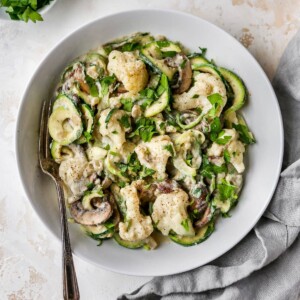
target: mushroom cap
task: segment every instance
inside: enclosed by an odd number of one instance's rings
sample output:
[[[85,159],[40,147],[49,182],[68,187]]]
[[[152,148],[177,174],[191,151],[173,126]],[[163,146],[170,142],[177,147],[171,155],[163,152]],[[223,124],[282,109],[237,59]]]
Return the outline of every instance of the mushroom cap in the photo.
[[[108,220],[111,216],[113,212],[113,210],[109,202],[105,201],[98,205],[96,209],[92,210],[85,210],[82,205],[81,201],[76,201],[76,202],[72,204],[70,208],[70,212],[76,223],[78,223],[84,225],[88,225],[88,226],[101,224]]]
[[[188,90],[191,85],[192,81],[192,70],[190,61],[186,58],[186,62],[184,68],[180,70],[180,76],[178,82],[178,86],[174,91],[175,94],[181,94],[186,91]]]

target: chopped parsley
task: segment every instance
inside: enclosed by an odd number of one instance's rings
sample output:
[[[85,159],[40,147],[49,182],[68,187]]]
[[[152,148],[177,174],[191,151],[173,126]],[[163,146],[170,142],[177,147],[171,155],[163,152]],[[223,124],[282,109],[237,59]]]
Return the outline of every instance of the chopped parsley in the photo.
[[[140,174],[140,178],[142,179],[149,176],[153,175],[156,171],[152,169],[148,168],[144,166],[143,167],[142,172]]]
[[[243,143],[247,145],[252,144],[254,144],[256,142],[255,139],[252,134],[249,130],[247,126],[246,125],[238,124],[233,124],[233,128],[239,133],[239,138]]]
[[[91,77],[87,75],[86,75],[85,79],[89,87],[89,91],[91,96],[96,97],[100,96],[99,95],[98,89],[96,85],[95,80]]]
[[[220,166],[214,165],[216,164],[211,163],[206,155],[203,155],[203,158],[201,168],[201,175],[208,178],[212,179],[215,175],[216,174],[222,173],[226,173],[227,171],[226,163]]]
[[[172,157],[176,156],[175,155],[173,146],[170,144],[167,145],[163,147],[165,148],[162,148],[170,152]]]
[[[102,96],[104,96],[108,94],[109,90],[109,86],[116,82],[116,78],[113,74],[112,76],[107,76],[103,77],[100,81],[101,86],[101,90]]]
[[[120,101],[123,105],[123,109],[128,112],[131,112],[132,108],[134,104],[133,101],[129,98],[121,98]]]
[[[189,219],[186,219],[182,221],[181,224],[186,231],[189,231]]]
[[[216,116],[218,109],[223,103],[223,101],[222,96],[218,93],[214,93],[216,94],[212,94],[208,96],[207,97],[207,98],[210,102],[212,105],[212,107],[208,113],[209,116],[214,117]]]
[[[225,145],[231,140],[231,136],[229,135],[225,135],[225,131],[221,131],[218,136],[216,140],[215,141],[216,143],[221,145]]]
[[[237,187],[231,184],[224,180],[221,182],[223,183],[217,184],[217,188],[219,192],[220,200],[223,201],[227,200],[228,199],[236,199],[237,197],[236,193]]]
[[[138,119],[135,125],[135,129],[134,130],[129,136],[131,138],[135,136],[139,136],[144,142],[148,142],[152,140],[153,135],[157,133],[156,129],[156,125],[154,119],[142,117]]]
[[[131,127],[130,120],[129,116],[128,115],[124,115],[121,117],[122,118],[118,120],[122,127],[123,126],[125,128],[129,128]]]
[[[225,148],[224,152],[223,156],[224,154],[224,160],[227,162],[225,163],[229,163],[231,158],[229,151],[226,149]]]

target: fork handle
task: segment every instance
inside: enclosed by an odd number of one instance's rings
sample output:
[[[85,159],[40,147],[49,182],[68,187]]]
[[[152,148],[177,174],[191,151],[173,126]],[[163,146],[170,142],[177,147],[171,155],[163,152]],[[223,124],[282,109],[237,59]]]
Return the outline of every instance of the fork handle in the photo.
[[[61,223],[61,229],[63,252],[63,295],[65,300],[79,300],[80,296],[78,286],[76,272],[74,267],[72,251],[69,235],[66,210],[64,194],[62,182],[59,180],[56,181],[56,186],[58,198],[59,207],[60,211]]]

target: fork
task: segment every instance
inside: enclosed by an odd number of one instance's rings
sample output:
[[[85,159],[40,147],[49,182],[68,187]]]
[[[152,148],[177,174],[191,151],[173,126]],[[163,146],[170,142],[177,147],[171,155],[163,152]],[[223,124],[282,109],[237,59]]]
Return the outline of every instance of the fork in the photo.
[[[73,261],[72,250],[69,235],[65,202],[62,179],[59,176],[59,165],[51,158],[50,151],[50,137],[48,129],[48,121],[51,111],[51,99],[43,103],[40,123],[39,142],[39,160],[40,166],[43,172],[48,175],[54,180],[56,187],[60,212],[61,232],[63,251],[63,295],[65,300],[79,300],[80,298],[76,274]]]

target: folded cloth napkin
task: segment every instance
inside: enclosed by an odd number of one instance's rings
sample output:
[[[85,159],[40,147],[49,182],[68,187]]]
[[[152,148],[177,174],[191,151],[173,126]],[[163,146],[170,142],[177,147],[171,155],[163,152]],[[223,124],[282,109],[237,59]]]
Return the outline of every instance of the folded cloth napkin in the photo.
[[[245,299],[273,299],[300,299],[300,238],[299,234],[300,230],[300,31],[288,46],[281,60],[276,74],[273,83],[279,102],[283,118],[285,134],[285,151],[282,171],[277,188],[270,204],[264,215],[251,232],[236,246],[230,251],[218,259],[209,264],[188,272],[172,276],[157,277],[152,280],[132,293],[120,296],[119,300],[130,299],[173,299]]]

